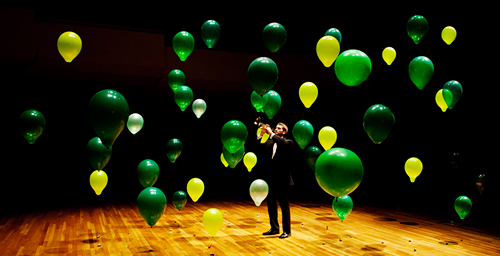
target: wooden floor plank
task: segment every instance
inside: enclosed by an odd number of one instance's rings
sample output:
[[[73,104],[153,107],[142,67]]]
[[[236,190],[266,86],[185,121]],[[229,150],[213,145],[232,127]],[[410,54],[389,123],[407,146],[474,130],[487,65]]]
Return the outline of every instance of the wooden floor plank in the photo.
[[[214,201],[210,202],[190,202],[180,211],[169,205],[161,219],[152,228],[147,225],[138,212],[136,205],[132,202],[99,205],[94,207],[85,206],[53,210],[40,210],[0,218],[0,251],[7,255],[140,255],[146,254],[151,255],[215,255],[417,255],[485,255],[500,254],[500,235],[496,233],[488,233],[476,228],[464,228],[458,223],[429,221],[423,217],[368,207],[356,207],[350,215],[342,222],[335,215],[329,204],[291,203],[292,222],[292,238],[280,239],[276,236],[261,236],[270,226],[265,202],[259,208],[249,201]],[[210,208],[220,209],[224,219],[223,226],[214,237],[209,236],[203,225],[203,213]]]

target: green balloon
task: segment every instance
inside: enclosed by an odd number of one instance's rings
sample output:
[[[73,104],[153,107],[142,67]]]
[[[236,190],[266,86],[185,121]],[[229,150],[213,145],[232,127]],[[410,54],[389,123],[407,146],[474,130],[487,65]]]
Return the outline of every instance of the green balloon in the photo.
[[[351,49],[353,50],[347,50],[341,53],[336,59],[334,67],[335,73],[337,77],[344,85],[351,86],[356,86],[362,83],[367,79],[371,72],[372,65],[370,59],[364,52],[357,50]]]
[[[144,188],[152,187],[154,185],[158,178],[160,169],[159,168],[158,164],[154,161],[150,159],[146,159],[142,161],[138,165],[137,169],[137,173],[139,181]]]
[[[30,109],[32,110],[27,110],[22,113],[19,118],[18,127],[21,134],[27,141],[30,144],[34,144],[36,140],[42,133],[45,127],[45,119],[42,113],[36,110]]]
[[[92,166],[95,170],[102,170],[106,166],[109,161],[112,154],[112,147],[107,148],[107,147],[103,145],[99,137],[93,137],[88,143],[86,149],[88,158]]]
[[[251,95],[251,102],[257,112],[264,112],[263,107],[267,104],[268,100],[268,96],[269,97],[267,93],[266,94],[262,96],[257,93],[254,90]]]
[[[274,53],[275,52],[282,48],[286,41],[287,35],[285,28],[280,24],[275,22],[269,24],[264,28],[263,33],[263,40],[264,44],[268,50]]]
[[[103,145],[107,147],[111,147],[120,133],[121,133],[127,122],[129,115],[129,106],[125,98],[117,91],[106,89],[95,94],[90,101],[88,108],[89,119],[91,126],[97,135],[101,140]]]
[[[167,80],[169,85],[174,92],[180,86],[184,85],[185,83],[185,75],[182,71],[178,69],[173,69],[168,75]]]
[[[428,31],[429,28],[427,20],[422,16],[418,15],[415,15],[409,19],[406,26],[408,35],[411,37],[415,44],[418,44]]]
[[[294,137],[294,138],[299,145],[301,149],[305,149],[307,145],[310,141],[311,140],[314,133],[314,131],[313,127],[309,122],[305,120],[301,120],[296,123],[293,128],[292,133]]]
[[[423,90],[430,80],[434,72],[434,67],[432,61],[428,58],[424,56],[420,56],[415,58],[410,62],[409,67],[409,72],[410,78],[415,85],[416,85],[419,90]]]
[[[177,105],[180,107],[181,111],[183,111],[192,103],[193,99],[193,91],[187,86],[183,85],[178,87],[177,88],[174,92],[174,99]]]
[[[263,108],[263,111],[269,119],[273,119],[273,118],[277,113],[279,110],[281,106],[281,98],[279,94],[275,91],[271,90],[265,95],[268,95],[268,100],[266,104]]]
[[[186,205],[187,201],[187,194],[183,191],[176,191],[173,195],[172,201],[174,205],[179,211]]]
[[[159,189],[155,187],[149,187],[142,190],[137,199],[137,205],[139,212],[143,218],[149,226],[153,227],[162,216],[166,208],[167,200],[163,192]]]
[[[306,149],[304,154],[306,163],[313,172],[315,171],[315,164],[317,159],[322,152],[323,151],[319,148],[315,146],[311,146]]]
[[[262,96],[268,92],[276,84],[278,77],[278,69],[276,63],[272,59],[265,57],[259,57],[252,62],[249,67],[247,71],[247,77],[249,82],[251,86],[255,92]]]
[[[222,128],[221,133],[221,141],[225,148],[229,153],[233,154],[239,151],[241,147],[245,144],[248,136],[248,132],[246,126],[241,122],[237,120],[231,120],[226,123]]]
[[[175,138],[172,139],[167,142],[167,156],[171,162],[171,163],[175,163],[175,162],[178,158],[182,152],[183,148],[183,144],[182,143],[179,139]]]
[[[338,41],[340,43],[342,38],[341,34],[339,30],[335,28],[330,28],[330,29],[326,31],[325,36],[331,36],[335,37]]]
[[[223,149],[223,154],[224,158],[228,164],[230,168],[235,168],[238,163],[242,160],[245,154],[245,147],[243,146],[235,153],[230,153],[224,146]]]
[[[449,109],[453,109],[453,108],[456,104],[460,98],[463,92],[462,86],[461,85],[458,81],[452,80],[446,83],[443,88],[443,96],[447,105]]]
[[[395,122],[394,116],[388,107],[381,104],[375,104],[368,108],[364,115],[363,122],[363,126],[365,131],[372,141],[376,144],[380,144],[386,139],[390,132]]]
[[[472,202],[471,201],[468,197],[464,196],[460,196],[455,200],[454,207],[461,219],[464,219],[468,214],[471,210],[472,206]]]
[[[220,36],[220,25],[214,20],[208,20],[202,25],[201,30],[201,36],[208,48],[213,48],[214,44],[216,43]]]
[[[176,54],[177,54],[181,61],[185,61],[189,55],[193,52],[195,44],[193,36],[188,32],[186,31],[181,31],[176,34],[173,39],[173,48]]]
[[[316,161],[315,172],[316,179],[320,187],[329,194],[335,197],[341,197],[349,194],[357,188],[361,182],[364,172],[362,163],[358,156],[353,152],[347,149],[341,148],[331,148],[320,155]]]
[[[332,205],[332,207],[334,211],[341,221],[343,221],[352,211],[353,206],[353,202],[350,196],[346,195],[342,197],[337,197],[333,200]]]

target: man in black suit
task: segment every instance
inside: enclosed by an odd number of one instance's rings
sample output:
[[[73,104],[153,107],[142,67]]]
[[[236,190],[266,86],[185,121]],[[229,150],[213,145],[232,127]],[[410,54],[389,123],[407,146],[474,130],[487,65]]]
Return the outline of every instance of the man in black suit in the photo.
[[[283,233],[280,236],[280,238],[286,238],[291,236],[290,213],[288,198],[288,191],[290,186],[294,185],[290,170],[290,164],[292,155],[293,141],[284,137],[288,130],[286,124],[279,122],[274,131],[267,125],[262,126],[262,132],[256,137],[260,144],[262,136],[266,133],[270,135],[268,140],[263,145],[263,150],[260,157],[265,167],[264,179],[269,186],[269,192],[266,199],[270,221],[271,229],[262,235],[270,235],[279,234],[279,228],[277,203],[278,201],[282,212]]]

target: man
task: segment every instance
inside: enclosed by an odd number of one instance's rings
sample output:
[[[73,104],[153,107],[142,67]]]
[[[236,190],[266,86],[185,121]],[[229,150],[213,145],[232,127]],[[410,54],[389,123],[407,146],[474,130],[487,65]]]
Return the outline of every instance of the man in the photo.
[[[291,236],[290,213],[288,198],[288,188],[294,184],[290,172],[290,158],[292,154],[293,141],[283,136],[289,131],[285,124],[280,122],[276,126],[274,133],[268,125],[263,125],[261,133],[256,137],[260,144],[262,136],[266,133],[270,135],[268,140],[262,146],[261,158],[265,169],[264,180],[269,184],[269,192],[267,198],[267,204],[270,221],[271,229],[262,235],[272,235],[279,234],[279,230],[277,202],[279,203],[282,213],[282,218],[283,232],[279,238],[286,238]]]

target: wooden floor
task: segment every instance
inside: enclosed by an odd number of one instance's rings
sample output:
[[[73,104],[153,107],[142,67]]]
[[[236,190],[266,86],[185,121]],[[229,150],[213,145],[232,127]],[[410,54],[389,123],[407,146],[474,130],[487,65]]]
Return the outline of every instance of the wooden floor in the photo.
[[[291,203],[292,223],[292,237],[280,240],[277,236],[265,237],[260,234],[269,229],[267,209],[265,201],[260,207],[255,206],[252,201],[189,202],[180,212],[169,202],[164,215],[154,227],[150,228],[139,214],[134,202],[110,204],[94,207],[77,207],[54,210],[45,210],[8,216],[0,218],[0,255],[217,255],[496,255],[500,254],[500,236],[462,227],[459,223],[453,224],[427,220],[402,213],[386,212],[382,210],[356,206],[351,214],[342,223],[334,214],[330,204]],[[224,224],[214,238],[210,237],[203,227],[202,220],[203,213],[210,208],[218,208],[224,216]]]

